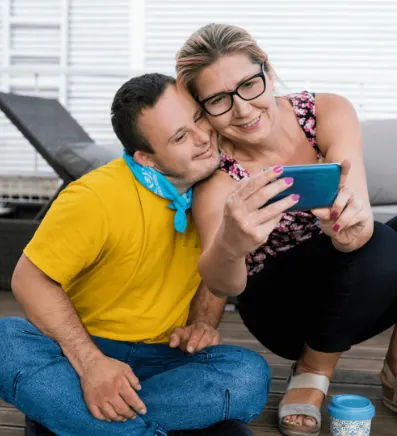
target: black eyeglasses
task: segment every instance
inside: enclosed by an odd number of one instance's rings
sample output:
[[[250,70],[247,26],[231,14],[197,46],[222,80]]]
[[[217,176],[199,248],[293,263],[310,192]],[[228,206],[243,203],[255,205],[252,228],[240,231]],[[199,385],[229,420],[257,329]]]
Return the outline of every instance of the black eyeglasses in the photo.
[[[198,102],[204,110],[207,113],[212,116],[219,116],[224,114],[230,110],[233,106],[234,102],[233,96],[237,95],[242,99],[246,101],[254,100],[265,92],[266,88],[266,78],[264,70],[264,66],[262,63],[261,68],[261,72],[249,78],[243,82],[232,92],[222,92]]]

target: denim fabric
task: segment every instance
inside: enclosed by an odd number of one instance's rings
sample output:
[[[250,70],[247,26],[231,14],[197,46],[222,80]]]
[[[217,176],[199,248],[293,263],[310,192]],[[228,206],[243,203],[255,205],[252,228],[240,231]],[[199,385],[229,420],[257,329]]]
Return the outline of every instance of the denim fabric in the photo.
[[[259,416],[266,403],[271,380],[268,364],[258,353],[239,347],[228,345],[211,346],[194,355],[187,355],[178,349],[171,349],[165,344],[127,343],[92,337],[104,354],[129,364],[143,386],[139,395],[146,405],[149,412],[125,423],[99,421],[91,415],[84,401],[78,376],[56,342],[44,335],[29,322],[21,318],[9,317],[0,320],[0,397],[13,404],[30,418],[41,423],[59,436],[95,435],[120,436],[165,436],[169,430],[205,428],[225,419],[235,419],[247,423]]]

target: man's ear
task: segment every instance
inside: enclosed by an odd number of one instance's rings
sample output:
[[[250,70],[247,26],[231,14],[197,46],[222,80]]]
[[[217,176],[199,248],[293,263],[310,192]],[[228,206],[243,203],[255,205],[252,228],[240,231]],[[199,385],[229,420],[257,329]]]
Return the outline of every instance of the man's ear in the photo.
[[[153,154],[138,150],[135,152],[133,157],[136,162],[144,166],[146,166],[152,168],[156,165],[153,159]]]

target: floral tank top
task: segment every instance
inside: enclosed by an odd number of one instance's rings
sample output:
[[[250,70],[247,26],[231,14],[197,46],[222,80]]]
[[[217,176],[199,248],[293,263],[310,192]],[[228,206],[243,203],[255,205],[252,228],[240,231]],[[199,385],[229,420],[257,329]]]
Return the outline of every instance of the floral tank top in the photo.
[[[268,256],[274,257],[280,252],[284,252],[322,232],[318,224],[318,219],[309,211],[307,212],[288,212],[283,214],[281,219],[274,230],[270,235],[266,243],[246,256],[246,264],[249,277],[262,270],[264,266],[264,262]],[[316,141],[315,93],[303,92],[289,95],[284,97],[290,101],[299,122],[309,142],[317,150],[317,156],[319,161],[323,158]],[[221,159],[220,169],[228,174],[234,179],[238,181],[250,177],[249,173],[236,160],[222,152]]]

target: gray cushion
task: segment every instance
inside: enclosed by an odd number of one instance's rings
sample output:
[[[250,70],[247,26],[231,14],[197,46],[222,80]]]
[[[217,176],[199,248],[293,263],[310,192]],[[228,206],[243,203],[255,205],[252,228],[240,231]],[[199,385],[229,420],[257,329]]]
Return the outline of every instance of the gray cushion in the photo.
[[[391,119],[389,120],[371,120],[363,121],[361,125],[363,137],[363,147],[364,161],[370,198],[372,205],[384,205],[393,204],[397,205],[397,119]]]
[[[385,223],[389,221],[395,217],[397,217],[397,203],[396,205],[374,206],[372,206],[372,210],[374,215],[375,220],[380,222]]]
[[[92,142],[79,142],[77,143],[66,143],[60,146],[56,152],[55,158],[66,170],[70,174],[77,179],[91,171],[110,162],[111,161],[121,156],[120,152],[98,145]]]

